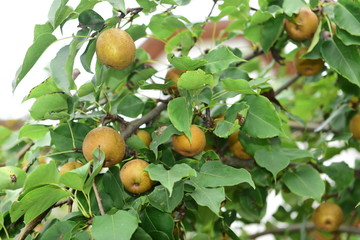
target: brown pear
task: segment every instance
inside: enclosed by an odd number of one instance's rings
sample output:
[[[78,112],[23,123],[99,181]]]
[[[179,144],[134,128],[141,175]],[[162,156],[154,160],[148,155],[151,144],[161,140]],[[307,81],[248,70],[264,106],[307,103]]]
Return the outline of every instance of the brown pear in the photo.
[[[349,127],[350,131],[355,139],[356,139],[360,140],[360,113],[355,114],[351,119],[350,118]]]
[[[288,19],[285,20],[285,29],[291,39],[298,41],[302,41],[311,38],[316,31],[318,26],[319,22],[317,15],[309,9],[305,8],[301,8],[297,14],[293,17],[293,21]]]
[[[117,131],[109,127],[104,126],[93,129],[89,132],[84,139],[82,147],[83,153],[86,160],[89,161],[93,159],[93,154],[92,156],[93,151],[99,147],[105,154],[104,167],[112,166],[122,161],[124,157],[125,153],[125,143],[121,135]]]
[[[147,191],[152,187],[153,183],[153,182],[150,178],[148,173],[144,171],[145,169],[149,164],[149,163],[143,160],[139,159],[135,159],[125,163],[122,167],[120,171],[120,178],[122,182],[125,189],[130,192],[135,194],[139,194],[143,193]]]
[[[322,70],[324,66],[324,63],[322,59],[308,59],[300,58],[307,52],[307,48],[302,48],[296,53],[294,61],[297,72],[302,75],[307,76],[313,76],[320,73]]]
[[[100,62],[112,68],[120,70],[126,68],[134,62],[136,52],[136,48],[133,40],[129,34],[125,31],[117,28],[112,28],[101,32],[96,42],[96,54]]]
[[[317,229],[328,232],[333,232],[337,230],[341,224],[343,220],[343,212],[341,208],[336,204],[334,203],[327,202],[319,205],[313,213],[312,217],[315,225]]]
[[[68,162],[61,167],[60,170],[60,175],[62,175],[69,171],[73,170],[82,166],[83,166],[83,164],[79,162],[75,161],[71,161],[73,162]]]
[[[145,130],[139,129],[141,130],[138,130],[136,134],[144,143],[148,148],[152,140],[151,135]]]
[[[172,138],[172,144],[175,151],[184,156],[194,156],[202,152],[204,149],[206,145],[206,138],[204,133],[200,128],[195,125],[191,125],[190,130],[192,138],[191,142],[188,137],[184,134],[180,135],[174,135]]]
[[[170,86],[168,90],[170,94],[178,95],[178,90],[177,83],[179,78],[181,74],[185,72],[185,70],[181,70],[176,68],[173,68],[169,69],[165,77],[167,79],[169,79],[176,83]]]
[[[229,148],[233,155],[240,159],[247,160],[253,159],[252,158],[252,156],[247,153],[241,143],[238,136],[239,132],[239,130],[230,135],[230,136],[228,140]]]

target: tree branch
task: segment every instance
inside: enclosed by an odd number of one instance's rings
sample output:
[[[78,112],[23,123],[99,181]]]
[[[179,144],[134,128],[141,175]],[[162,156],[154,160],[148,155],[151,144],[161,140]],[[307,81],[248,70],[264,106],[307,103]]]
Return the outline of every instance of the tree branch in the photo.
[[[97,187],[95,183],[95,178],[94,181],[92,185],[95,195],[97,202],[101,215],[105,215],[105,212],[103,207],[102,200],[98,191]]]
[[[265,231],[250,235],[249,238],[254,239],[258,237],[270,234],[282,234],[290,232],[295,232],[299,231],[304,228],[308,231],[315,229],[315,227],[313,223],[309,223],[304,226],[303,224],[296,224],[283,228],[272,228],[265,230]],[[346,225],[343,225],[339,227],[338,232],[343,232],[360,235],[360,229],[355,227]]]
[[[153,109],[148,113],[141,118],[139,119],[137,119],[129,123],[126,128],[121,134],[124,139],[125,140],[133,134],[141,125],[146,123],[160,115],[161,112],[165,109],[166,109],[169,98],[167,101],[160,104]]]
[[[286,89],[294,83],[295,83],[297,79],[302,75],[298,74],[296,75],[283,85],[278,89],[275,92],[275,96],[282,92],[282,91]]]
[[[22,229],[20,233],[17,237],[16,240],[24,240],[30,233],[46,216],[53,208],[62,206],[68,202],[67,200],[56,203],[52,206],[39,215],[30,222]]]

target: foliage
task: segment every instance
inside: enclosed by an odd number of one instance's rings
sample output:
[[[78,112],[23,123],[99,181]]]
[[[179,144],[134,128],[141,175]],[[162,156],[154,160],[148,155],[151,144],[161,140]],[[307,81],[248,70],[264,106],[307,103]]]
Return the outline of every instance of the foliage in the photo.
[[[5,127],[0,127],[0,201],[0,238],[39,239],[116,239],[248,239],[254,238],[239,226],[261,222],[270,230],[280,223],[301,224],[297,231],[278,231],[277,239],[309,239],[306,231],[314,206],[323,201],[337,202],[342,208],[345,216],[344,224],[354,225],[359,217],[359,210],[355,207],[360,199],[359,184],[359,161],[352,168],[345,162],[332,163],[333,157],[350,148],[360,151],[360,142],[351,135],[348,127],[349,119],[358,112],[360,89],[360,2],[348,0],[334,1],[310,0],[258,0],[259,9],[250,8],[249,0],[236,0],[202,1],[218,10],[216,14],[212,12],[201,22],[194,23],[172,11],[186,7],[192,0],[137,0],[137,8],[128,8],[125,0],[81,0],[75,8],[69,6],[67,0],[54,0],[50,10],[48,22],[34,26],[34,43],[29,48],[14,81],[14,89],[23,81],[30,81],[26,75],[49,46],[58,40],[66,42],[53,59],[49,59],[49,78],[31,90],[24,100],[34,99],[30,112],[31,117],[19,131],[11,131]],[[142,48],[136,49],[136,60],[126,69],[116,70],[103,65],[95,56],[96,38],[102,30],[118,26],[129,33],[137,45],[145,38],[157,39],[165,43],[166,65],[187,71],[178,80],[178,92],[168,92],[171,80],[163,78],[164,69]],[[102,169],[104,157],[101,151],[95,150],[93,161],[87,163],[81,151],[83,139],[90,130],[101,125],[107,125],[119,131],[127,143],[126,159],[117,165]],[[145,169],[155,184],[152,189],[140,196],[126,192],[119,177],[119,170],[125,162],[135,157],[152,163]],[[311,8],[319,17],[319,26],[311,39],[300,42],[289,39],[283,25],[284,19],[290,19],[303,7]],[[185,157],[171,150],[171,136],[184,133],[190,137],[190,124],[198,125],[206,133],[207,147],[202,153],[192,157]],[[298,48],[308,47],[307,58],[324,60],[326,64],[321,73],[308,77],[296,75],[293,65],[293,58]],[[195,56],[194,51],[201,43],[205,25],[214,26],[224,20],[229,20],[229,24],[211,39],[212,46]],[[228,137],[239,129],[240,142],[253,159],[249,160],[236,159],[228,148]],[[271,219],[264,219],[267,208],[273,203],[266,200],[273,192],[283,200]],[[57,36],[57,31],[71,21],[79,22],[79,29],[74,29],[72,36]],[[82,161],[83,166],[60,176],[58,168],[69,161]],[[152,141],[148,149],[135,133],[140,126],[152,134]],[[109,18],[100,15],[96,9],[100,1],[111,5],[113,10]],[[77,68],[89,75],[88,81],[81,84],[75,81]],[[240,36],[247,40],[248,47],[237,46]],[[41,232],[34,232],[34,227],[41,222],[45,225]],[[151,17],[148,25],[141,21],[146,16]],[[161,98],[147,97],[151,91]],[[53,213],[59,206],[63,214]]]

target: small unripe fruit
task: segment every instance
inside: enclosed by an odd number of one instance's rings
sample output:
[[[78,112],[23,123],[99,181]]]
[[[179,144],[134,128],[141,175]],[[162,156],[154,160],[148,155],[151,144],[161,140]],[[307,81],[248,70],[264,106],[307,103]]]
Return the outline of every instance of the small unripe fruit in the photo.
[[[82,147],[83,153],[86,160],[89,161],[93,159],[93,154],[92,156],[93,151],[99,147],[105,154],[104,167],[112,166],[122,161],[124,157],[125,153],[125,143],[121,135],[115,130],[109,127],[103,126],[104,127],[99,127],[92,130],[88,133],[84,139]]]
[[[144,171],[145,169],[149,164],[149,163],[143,160],[139,159],[134,159],[124,164],[120,171],[120,178],[123,184],[125,189],[130,192],[136,194],[140,194],[145,192],[149,190],[152,186],[153,182],[150,178],[148,173]]]
[[[293,18],[294,22],[288,19],[285,20],[285,29],[291,39],[298,41],[302,41],[311,38],[316,31],[318,26],[319,22],[317,15],[309,9],[305,8],[302,8]]]
[[[101,63],[110,67],[120,70],[126,68],[134,62],[136,52],[136,48],[133,40],[129,34],[123,30],[116,28],[112,28],[101,32],[96,42],[96,52],[97,56]]]
[[[190,132],[191,132],[192,140],[190,141],[188,137],[184,134],[180,135],[174,135],[172,138],[172,144],[175,151],[184,156],[194,156],[201,153],[204,149],[206,145],[206,138],[204,133],[200,128],[195,125],[191,125]]]
[[[343,212],[342,210],[337,204],[333,203],[326,202],[319,205],[313,213],[313,220],[315,225],[317,229],[328,232],[332,232],[337,230],[341,224],[343,220]]]

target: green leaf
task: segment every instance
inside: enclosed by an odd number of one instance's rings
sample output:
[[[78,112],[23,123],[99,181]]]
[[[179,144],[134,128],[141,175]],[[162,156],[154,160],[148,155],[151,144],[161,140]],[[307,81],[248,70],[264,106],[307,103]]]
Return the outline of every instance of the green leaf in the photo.
[[[143,12],[146,13],[152,12],[156,10],[157,4],[157,3],[152,1],[146,0],[136,0],[137,3],[143,8]]]
[[[291,16],[295,13],[298,13],[301,8],[307,8],[307,4],[302,0],[284,0],[283,5],[283,9],[285,13],[289,16]]]
[[[91,9],[89,9],[82,12],[81,13],[78,18],[80,23],[81,24],[91,29],[92,30],[98,31],[101,30],[105,22],[104,20],[98,13]]]
[[[251,88],[249,83],[247,80],[241,79],[237,79],[225,78],[227,79],[222,79],[222,87],[226,90],[231,92],[235,92],[243,94],[256,94],[256,92]]]
[[[203,164],[197,176],[192,178],[191,181],[196,181],[199,186],[206,187],[211,187],[232,186],[246,182],[255,189],[255,186],[250,174],[247,170],[243,169],[238,169],[224,164],[220,161],[208,161]]]
[[[167,213],[162,212],[152,207],[147,207],[142,211],[140,216],[141,224],[140,226],[155,239],[163,239],[161,238],[154,238],[153,234],[151,233],[158,232],[163,233],[167,235],[168,239],[174,240],[173,236],[174,222],[173,218]]]
[[[95,216],[92,224],[91,233],[95,239],[121,240],[130,240],[132,235],[138,227],[138,219],[134,215],[129,212],[122,210],[118,210],[115,214],[111,215]]]
[[[50,77],[43,82],[32,89],[28,95],[24,99],[24,101],[33,98],[38,98],[42,96],[50,93],[61,92],[63,91],[56,85],[56,84],[53,78],[51,77]]]
[[[360,45],[360,36],[356,36],[352,35],[348,32],[339,28],[338,27],[336,31],[336,35],[343,43],[343,44],[347,46],[352,45]]]
[[[113,201],[114,206],[119,209],[122,209],[125,204],[130,197],[124,189],[119,177],[119,168],[117,167],[110,167],[108,171],[104,174],[103,179],[103,183],[105,192],[108,193]]]
[[[343,5],[341,3],[337,3],[334,7],[334,21],[338,27],[345,30],[353,35],[360,36],[360,19],[356,17],[356,14],[354,17],[354,13],[352,12]],[[357,5],[357,9],[357,14],[360,9]]]
[[[70,14],[71,8],[70,8],[65,4],[69,1],[67,0],[54,0],[50,8],[48,16],[49,20],[49,21],[52,25],[55,30],[67,17]]]
[[[90,162],[86,164],[85,165],[67,172],[60,177],[60,183],[61,183],[70,188],[83,191],[85,182],[89,173],[89,169],[90,169],[91,164]]]
[[[222,120],[224,121],[217,122],[216,127],[214,133],[217,136],[221,138],[226,138],[237,130],[239,127],[238,121],[232,122],[228,122],[230,121]]]
[[[146,33],[147,25],[143,24],[142,25],[132,24],[126,31],[131,37],[133,40],[134,41],[135,41],[141,38],[146,37]]]
[[[166,126],[163,128],[158,129],[161,130],[152,135],[152,141],[150,144],[150,148],[154,153],[157,158],[158,152],[157,147],[168,141],[172,136],[172,135],[177,134],[179,134],[177,135],[183,134],[177,130],[173,125],[169,125],[171,126]]]
[[[236,62],[240,62],[245,61],[244,59],[237,57],[234,53],[230,51],[228,47],[224,46],[221,46],[216,49],[211,51],[203,57],[208,61],[208,63],[204,65],[208,68],[211,73],[220,73],[221,71],[226,69],[231,63]]]
[[[165,45],[164,50],[169,53],[179,51],[180,48],[181,52],[181,56],[185,56],[189,54],[189,52],[194,45],[195,44],[193,35],[192,34],[190,31],[182,31],[174,36],[168,41],[167,41]]]
[[[43,120],[47,119],[56,120],[63,119],[67,117],[68,117],[68,95],[67,95],[63,93],[51,93],[42,96],[38,98],[37,99],[32,106],[29,111],[31,116],[34,120]]]
[[[33,140],[38,140],[43,138],[49,131],[49,126],[38,124],[34,124],[32,125],[25,125],[20,129],[18,138],[20,139],[23,138],[29,138]]]
[[[341,191],[347,189],[354,179],[354,169],[350,168],[347,163],[343,162],[337,162],[333,163],[329,166],[320,166],[320,169],[326,173],[331,179],[335,181],[338,190]]]
[[[51,34],[54,30],[54,29],[51,24],[52,23],[48,22],[44,24],[36,24],[34,28],[34,40],[32,41],[36,41],[37,38],[43,34],[49,34],[49,33]]]
[[[184,163],[180,164],[177,164],[173,166],[170,170],[166,170],[163,165],[159,164],[151,164],[147,166],[146,170],[149,174],[151,179],[155,181],[159,181],[169,192],[170,196],[171,197],[173,190],[173,188],[174,184],[184,178],[188,178],[191,177],[196,176],[196,171],[193,169],[188,165]]]
[[[325,186],[324,182],[321,178],[319,173],[313,168],[309,166],[305,165],[306,166],[299,166],[295,168],[293,172],[288,172],[284,175],[282,179],[285,184],[290,190],[292,192],[298,195],[313,198],[320,202],[321,198],[325,191]]]
[[[149,201],[152,206],[164,212],[172,213],[175,208],[179,205],[182,200],[184,196],[184,185],[182,182],[178,182],[174,184],[173,191],[173,195],[172,193],[171,197],[169,192],[165,187],[161,185],[156,187],[155,188],[149,196],[148,194]]]
[[[59,183],[59,179],[60,177],[59,172],[55,164],[55,161],[51,161],[47,164],[41,164],[28,175],[25,181],[24,186],[23,192],[25,193],[30,190],[36,187],[47,184],[57,184]]]
[[[266,54],[275,43],[278,39],[280,35],[283,31],[283,25],[284,17],[280,16],[282,17],[272,18],[265,23],[261,26],[261,34],[260,43],[264,51]]]
[[[295,148],[282,148],[281,150],[290,160],[291,161],[305,158],[310,159],[314,158],[313,154],[310,152],[306,150],[303,150]]]
[[[113,7],[114,8],[119,10],[123,12],[124,14],[126,11],[126,9],[124,0],[107,0]]]
[[[52,239],[70,240],[72,236],[72,231],[76,224],[76,222],[74,222],[67,220],[68,221],[61,222],[57,222],[49,227],[44,233],[41,237],[41,240]]]
[[[20,68],[18,69],[13,85],[14,90],[20,82],[31,69],[40,57],[45,50],[55,41],[57,40],[56,37],[49,33],[45,34],[40,35],[28,49],[22,64]]]
[[[359,49],[355,46],[346,46],[339,40],[334,36],[333,38],[323,42],[321,47],[321,51],[322,55],[327,63],[340,74],[350,81],[360,87],[360,70],[357,66],[357,63],[360,62],[360,56]]]
[[[251,136],[259,138],[268,138],[278,136],[282,133],[280,118],[276,112],[274,107],[268,99],[262,96],[256,95],[246,95],[243,100],[249,105],[248,113],[244,124],[242,130]]]
[[[213,76],[209,74],[206,74],[203,70],[199,69],[195,71],[187,71],[182,74],[181,75],[178,80],[178,87],[183,89],[190,90],[199,90],[203,88],[207,85],[213,85],[214,81]]]
[[[192,181],[191,180],[191,184],[195,187],[195,191],[190,194],[190,195],[197,203],[198,204],[202,206],[206,206],[218,216],[219,216],[219,213],[221,204],[225,199],[225,192],[223,187],[213,188],[208,188],[201,186],[196,183]]]
[[[288,166],[290,162],[290,158],[284,153],[280,147],[276,146],[271,146],[270,149],[260,149],[256,151],[254,157],[258,165],[265,168],[273,174],[274,179],[276,179],[277,174]]]
[[[208,62],[207,61],[203,59],[193,59],[188,56],[178,57],[174,57],[172,56],[169,60],[169,61],[175,68],[183,70],[195,70],[204,65]]]
[[[11,130],[3,126],[0,126],[0,146],[11,136],[12,132]]]
[[[81,63],[85,70],[90,73],[94,73],[91,70],[91,64],[93,57],[95,53],[96,47],[96,41],[94,40],[90,40],[85,50],[81,56],[80,57]]]
[[[192,108],[189,102],[190,101],[187,101],[185,97],[179,97],[170,101],[167,108],[169,117],[171,122],[177,130],[183,132],[191,139],[190,127],[191,125],[193,115]]]
[[[145,104],[144,103],[141,99],[134,95],[126,95],[119,103],[118,108],[118,112],[121,114],[125,115],[125,116],[134,118],[141,114],[143,112]]]
[[[167,16],[169,15],[164,13],[162,14],[153,15],[148,26],[152,32],[156,37],[160,39],[164,39],[170,37],[176,30],[177,29],[183,29],[187,27],[176,17],[172,16]]]
[[[3,167],[0,167],[0,193],[5,192],[5,190],[10,189],[12,190],[17,189],[23,187],[26,177],[26,172],[21,169],[17,167],[11,166],[7,166]]]
[[[53,185],[46,185],[41,187],[40,187],[30,191],[19,201],[13,203],[11,207],[10,212],[11,221],[14,222],[18,220],[24,214],[24,220],[26,224],[27,224],[39,215],[45,211],[58,201],[71,195],[70,191],[63,190],[63,189]]]
[[[69,124],[65,123],[61,124],[55,129],[51,133],[51,141],[55,146],[57,151],[62,152],[67,152],[73,150],[74,146],[78,149],[82,149],[82,142],[86,135],[91,129],[88,125],[81,123],[75,122],[71,122],[70,125],[71,129],[69,128]],[[66,156],[74,158],[82,157],[83,153],[64,153],[65,157]],[[72,136],[74,137],[74,142],[72,137]]]

